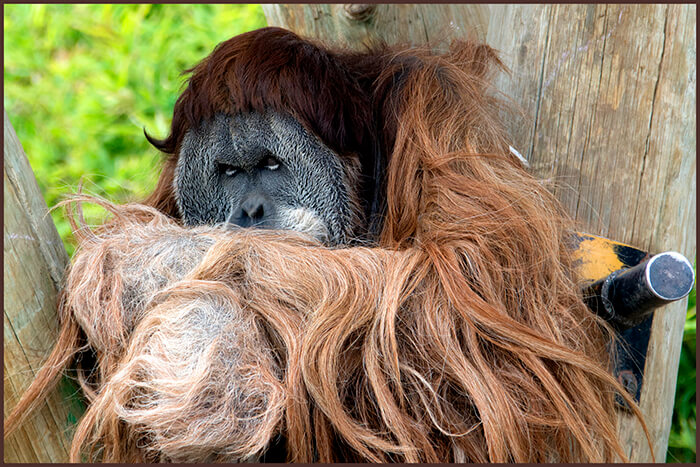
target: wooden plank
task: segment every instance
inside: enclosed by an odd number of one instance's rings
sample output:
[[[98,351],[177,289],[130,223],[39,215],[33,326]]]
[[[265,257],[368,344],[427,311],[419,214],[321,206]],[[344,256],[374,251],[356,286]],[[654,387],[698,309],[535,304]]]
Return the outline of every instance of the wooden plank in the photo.
[[[534,174],[553,183],[553,191],[578,223],[578,229],[638,247],[652,253],[675,249],[691,259],[695,255],[696,165],[695,97],[696,77],[696,7],[692,5],[390,5],[363,6],[331,5],[264,5],[269,24],[284,27],[331,44],[345,44],[357,49],[379,38],[391,43],[438,45],[441,39],[477,37],[498,50],[511,73],[497,78],[494,86],[512,99],[519,112],[504,117],[514,145],[530,161]],[[652,436],[657,461],[664,461],[668,442],[686,303],[685,299],[655,313],[640,404]],[[643,435],[633,418],[620,414],[620,434],[633,463],[652,460]]]
[[[4,367],[4,414],[8,414],[32,380],[37,370],[52,348],[57,336],[56,297],[62,274],[68,262],[68,256],[59,237],[25,155],[6,114],[4,114]],[[76,389],[73,383],[64,380],[49,397],[47,404],[37,411],[4,442],[4,462],[67,462],[73,424],[80,415],[81,409],[74,396]]]

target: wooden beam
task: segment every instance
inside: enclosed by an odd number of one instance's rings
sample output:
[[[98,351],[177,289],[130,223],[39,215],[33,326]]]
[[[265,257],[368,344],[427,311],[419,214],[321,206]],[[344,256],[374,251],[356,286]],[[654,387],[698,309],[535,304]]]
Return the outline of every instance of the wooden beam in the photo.
[[[4,332],[4,412],[7,416],[31,382],[55,342],[57,335],[56,298],[63,272],[68,262],[68,256],[53,223],[26,156],[9,121],[8,116],[4,113]],[[4,462],[66,462],[74,425],[83,410],[75,384],[64,379],[50,395],[46,404],[32,414],[4,443]]]

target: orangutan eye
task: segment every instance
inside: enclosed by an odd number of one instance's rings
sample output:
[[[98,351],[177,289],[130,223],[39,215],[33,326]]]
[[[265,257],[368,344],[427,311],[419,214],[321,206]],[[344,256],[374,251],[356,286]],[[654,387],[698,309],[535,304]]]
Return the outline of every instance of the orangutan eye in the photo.
[[[269,156],[263,160],[262,167],[268,170],[277,170],[280,166],[280,162],[276,158],[272,156]]]
[[[218,167],[219,173],[223,174],[229,177],[232,177],[236,175],[236,174],[240,172],[240,168],[232,165],[223,163],[219,163]]]

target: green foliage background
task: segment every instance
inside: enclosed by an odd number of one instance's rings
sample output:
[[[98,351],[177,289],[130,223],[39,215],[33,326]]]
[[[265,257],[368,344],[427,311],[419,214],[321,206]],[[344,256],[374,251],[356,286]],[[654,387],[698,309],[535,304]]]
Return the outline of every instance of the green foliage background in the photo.
[[[181,71],[194,65],[208,54],[216,44],[242,32],[265,26],[266,22],[260,5],[4,5],[4,106],[26,152],[48,205],[53,206],[66,194],[75,192],[82,178],[84,190],[117,202],[141,199],[153,188],[157,179],[160,155],[144,138],[142,129],[159,138],[167,134],[173,107],[183,81]],[[690,298],[682,351],[671,435],[667,460],[673,462],[694,462],[696,458],[696,358],[695,292]],[[69,226],[60,210],[53,210],[52,216],[69,253],[75,251]],[[99,212],[86,209],[88,217]]]
[[[689,297],[681,354],[680,358],[673,417],[667,456],[667,462],[696,462],[696,324],[696,287],[694,287]]]

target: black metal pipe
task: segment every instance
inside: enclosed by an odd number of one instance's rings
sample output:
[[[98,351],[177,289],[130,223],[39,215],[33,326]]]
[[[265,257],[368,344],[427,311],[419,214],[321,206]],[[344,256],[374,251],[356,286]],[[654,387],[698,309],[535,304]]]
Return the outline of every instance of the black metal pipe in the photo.
[[[687,296],[694,285],[694,272],[691,264],[684,256],[676,252],[666,252],[657,255],[633,267],[616,271],[605,278],[594,283],[584,290],[584,298],[590,308],[612,323],[619,330],[630,328],[640,324],[654,309]]]

